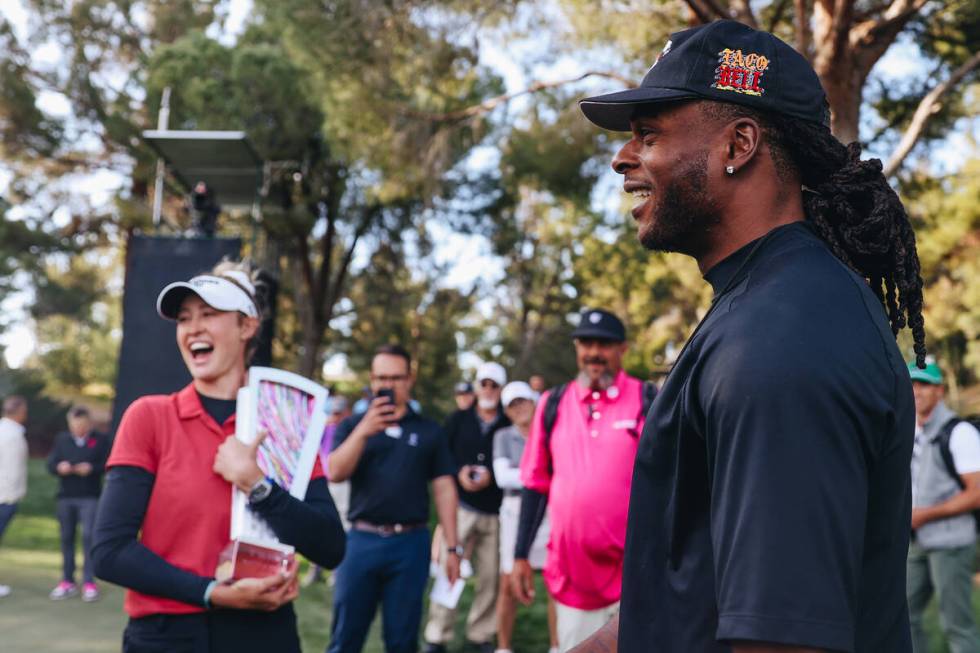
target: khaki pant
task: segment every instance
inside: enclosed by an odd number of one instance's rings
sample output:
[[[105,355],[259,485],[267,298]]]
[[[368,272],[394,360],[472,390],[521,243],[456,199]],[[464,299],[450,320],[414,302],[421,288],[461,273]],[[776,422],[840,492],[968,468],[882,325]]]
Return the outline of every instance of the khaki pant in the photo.
[[[619,602],[609,606],[595,610],[583,610],[564,605],[555,600],[559,650],[564,653],[575,647],[597,631],[619,612]]]
[[[473,566],[475,583],[473,600],[466,622],[466,639],[479,644],[492,641],[496,633],[495,607],[499,576],[499,521],[497,516],[480,513],[460,506],[457,516],[458,538]],[[447,644],[452,641],[455,621],[455,611],[431,602],[424,637],[426,642],[436,644]],[[440,564],[444,564],[447,552],[445,546],[440,553]]]

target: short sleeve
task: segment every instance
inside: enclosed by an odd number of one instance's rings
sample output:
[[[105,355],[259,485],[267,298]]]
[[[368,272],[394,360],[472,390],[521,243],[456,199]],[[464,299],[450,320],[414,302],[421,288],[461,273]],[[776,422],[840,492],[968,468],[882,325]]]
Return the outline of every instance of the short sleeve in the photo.
[[[980,472],[980,431],[967,422],[961,421],[952,431],[949,444],[956,470],[960,475]]]
[[[106,466],[107,469],[118,466],[133,466],[141,468],[152,474],[156,475],[159,456],[159,449],[157,439],[157,421],[152,404],[147,398],[135,400],[126,410],[120,422]]]
[[[546,391],[541,397],[537,405],[526,445],[521,460],[521,482],[525,488],[544,494],[549,493],[552,473],[551,456],[545,442],[544,425],[544,411],[550,395],[550,391]]]
[[[499,429],[494,435],[492,451],[492,459],[495,460],[502,458],[510,458],[509,435],[509,429]]]
[[[429,478],[432,479],[444,476],[455,476],[457,470],[449,448],[449,444],[445,433],[442,429],[437,427],[434,432],[435,440],[435,445],[433,449],[429,474]]]
[[[711,506],[710,529],[714,557],[718,616],[718,641],[748,640],[835,650],[851,650],[854,640],[856,598],[863,555],[868,483],[860,436],[870,425],[863,423],[859,407],[844,404],[832,378],[822,377],[819,371],[802,373],[787,356],[776,351],[766,356],[755,346],[744,356],[715,355],[717,363],[705,368],[698,393],[703,407]]]
[[[334,432],[330,450],[331,452],[336,451],[339,447],[347,438],[360,420],[360,415],[349,417],[341,421],[337,426]]]

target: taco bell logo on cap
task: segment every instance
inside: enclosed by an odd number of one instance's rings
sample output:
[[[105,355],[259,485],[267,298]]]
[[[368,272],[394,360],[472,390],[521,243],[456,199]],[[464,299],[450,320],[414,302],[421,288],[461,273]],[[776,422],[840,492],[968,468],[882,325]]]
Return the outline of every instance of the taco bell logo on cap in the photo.
[[[719,52],[719,65],[715,71],[715,81],[711,86],[716,89],[752,95],[761,95],[766,91],[760,85],[761,78],[769,66],[769,59],[764,55],[755,53],[744,55],[741,49],[725,48]]]

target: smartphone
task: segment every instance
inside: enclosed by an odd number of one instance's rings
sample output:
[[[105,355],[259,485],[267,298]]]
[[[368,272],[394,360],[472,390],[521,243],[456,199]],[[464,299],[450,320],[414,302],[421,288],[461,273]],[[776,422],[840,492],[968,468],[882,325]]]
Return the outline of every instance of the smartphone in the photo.
[[[394,390],[389,388],[383,388],[378,391],[375,396],[378,397],[387,397],[389,404],[394,404]]]

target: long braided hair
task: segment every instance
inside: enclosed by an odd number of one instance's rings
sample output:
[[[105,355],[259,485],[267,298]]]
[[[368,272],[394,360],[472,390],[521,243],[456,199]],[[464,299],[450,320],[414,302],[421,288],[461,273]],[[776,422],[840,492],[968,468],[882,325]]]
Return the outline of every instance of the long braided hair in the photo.
[[[857,141],[845,146],[824,125],[772,112],[764,112],[728,103],[704,102],[704,109],[709,116],[729,120],[743,116],[752,118],[760,124],[780,178],[800,177],[803,188],[803,202],[806,218],[837,257],[866,280],[885,308],[894,336],[907,325],[912,331],[916,361],[919,367],[924,367],[926,354],[921,275],[914,233],[904,206],[882,173],[882,162],[878,159],[861,160],[861,146]]]

